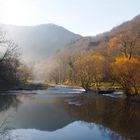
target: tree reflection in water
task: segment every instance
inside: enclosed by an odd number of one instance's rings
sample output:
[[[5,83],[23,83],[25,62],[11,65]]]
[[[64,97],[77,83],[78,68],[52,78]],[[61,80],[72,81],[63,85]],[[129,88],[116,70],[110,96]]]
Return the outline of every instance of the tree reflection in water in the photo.
[[[34,128],[38,130],[41,130],[53,132],[63,128],[67,128],[68,124],[71,124],[76,121],[81,121],[93,131],[95,127],[100,131],[103,137],[109,137],[110,139],[117,140],[130,139],[135,140],[140,139],[140,132],[139,134],[140,126],[139,124],[140,120],[140,104],[126,100],[122,98],[114,98],[102,96],[96,94],[90,95],[86,95],[70,96],[53,96],[49,95],[49,96],[44,95],[30,96],[0,96],[0,115],[1,133],[5,140],[7,136],[8,140],[12,139],[9,131],[8,130],[13,128],[18,129],[23,128],[25,129],[30,128],[28,129]],[[14,120],[10,119],[15,111],[17,111]],[[40,121],[37,123],[38,119]],[[7,125],[8,120],[9,124]],[[22,103],[22,105],[19,104]]]
[[[139,134],[140,126],[139,124],[140,120],[140,104],[138,103],[132,102],[128,100],[121,98],[115,98],[100,96],[95,95],[91,96],[82,95],[82,96],[76,98],[76,97],[61,99],[57,100],[57,104],[62,106],[70,115],[78,120],[84,121],[86,122],[98,124],[102,132],[103,131],[107,131],[102,133],[110,135],[111,139],[125,139],[124,137],[126,137],[126,139],[133,139],[135,140],[140,139],[140,132]],[[120,135],[116,135],[113,131],[119,134]],[[73,104],[71,103],[68,102],[73,102]],[[79,103],[79,105],[76,104]]]
[[[11,107],[16,107],[14,108],[18,107],[19,103],[21,103],[21,102],[17,97],[16,95],[0,95],[0,112],[3,111],[7,110]]]
[[[9,121],[9,120],[12,116],[12,115],[9,110],[11,107],[15,109],[16,111],[17,109],[17,108],[21,102],[17,97],[18,96],[12,95],[0,95],[0,139],[3,140],[11,140],[11,136],[10,136],[8,131],[6,130],[8,130],[7,125]]]

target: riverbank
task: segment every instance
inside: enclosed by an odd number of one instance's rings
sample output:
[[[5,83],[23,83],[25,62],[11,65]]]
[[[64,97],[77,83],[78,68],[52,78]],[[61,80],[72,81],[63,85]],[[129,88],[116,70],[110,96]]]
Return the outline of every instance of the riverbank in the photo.
[[[114,90],[116,91],[109,93],[109,91],[108,93],[106,89],[106,92],[105,90],[103,94],[96,92],[94,91],[96,90],[90,90],[85,93],[87,94],[84,94],[82,98],[85,98],[86,97],[91,99],[95,97],[100,96],[109,97],[119,99],[121,98],[122,100],[122,98],[126,100],[127,101],[136,103],[140,104],[140,95],[139,94],[137,95],[131,94],[133,95],[127,96],[126,95],[123,91],[124,90]]]
[[[0,93],[4,94],[2,93],[6,92],[5,93],[8,91],[17,91],[15,90],[20,91],[25,90],[29,91],[34,90],[32,91],[37,90],[45,90],[51,87],[53,87],[55,91],[57,88],[58,92],[60,88],[60,93],[63,89],[64,90],[63,93],[65,93],[65,91],[67,95],[67,92],[68,91],[72,89],[72,93],[76,92],[77,93],[80,88],[82,91],[82,98],[90,98],[100,96],[115,98],[123,98],[127,100],[131,100],[129,101],[140,103],[140,95],[132,95],[128,97],[125,95],[122,89],[108,88],[102,88],[99,92],[95,91],[97,90],[91,89],[87,91],[84,91],[84,88],[83,91],[81,87],[73,86],[61,85],[57,85],[51,84],[40,82],[41,83],[36,83],[30,82],[32,83],[28,83],[20,84],[16,86],[10,87],[6,87],[2,89],[0,89]],[[68,90],[66,90],[67,88]],[[75,88],[76,90],[74,90]]]
[[[4,91],[13,90],[43,90],[49,88],[47,87],[52,87],[50,85],[42,83],[24,83],[14,86],[8,86],[10,85],[4,86],[1,88],[0,89],[0,93]]]

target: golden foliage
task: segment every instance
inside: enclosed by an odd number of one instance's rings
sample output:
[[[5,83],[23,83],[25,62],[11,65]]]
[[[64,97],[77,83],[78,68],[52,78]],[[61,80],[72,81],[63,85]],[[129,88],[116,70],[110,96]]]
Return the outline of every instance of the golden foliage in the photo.
[[[112,64],[113,74],[113,75],[118,82],[119,83],[121,84],[124,89],[126,89],[126,92],[131,93],[135,93],[135,94],[139,93],[140,87],[140,63],[139,59],[135,58],[130,58],[132,59],[126,58],[118,57],[120,58],[116,58],[116,61]]]
[[[74,65],[75,77],[77,82],[81,84],[80,85],[86,89],[88,89],[92,86],[94,82],[94,86],[97,82],[99,82],[102,77],[103,66],[105,61],[104,57],[99,55],[94,55],[93,53],[89,53],[83,56],[81,56],[75,61]]]

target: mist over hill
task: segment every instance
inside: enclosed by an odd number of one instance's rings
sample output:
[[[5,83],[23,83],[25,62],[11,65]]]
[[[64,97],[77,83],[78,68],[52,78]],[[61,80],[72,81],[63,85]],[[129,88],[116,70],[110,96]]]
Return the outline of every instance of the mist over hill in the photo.
[[[34,26],[21,26],[7,25],[3,25],[4,30],[7,32],[7,37],[11,39],[21,48],[20,50],[22,54],[24,60],[28,60],[33,61],[39,60],[41,61],[47,59],[51,56],[53,56],[58,52],[65,50],[69,50],[69,48],[72,48],[72,51],[78,52],[81,50],[88,50],[98,46],[101,42],[106,41],[107,41],[121,32],[124,32],[128,30],[139,30],[140,26],[140,15],[138,15],[131,20],[125,22],[120,25],[115,27],[109,31],[104,33],[102,33],[96,36],[91,36],[83,37],[80,35],[74,33],[60,26],[53,24],[45,24]]]
[[[57,52],[68,46],[72,43],[81,38],[81,36],[77,34],[73,33],[62,27],[54,24],[42,24],[44,25],[32,26],[22,26],[6,25],[2,25],[4,30],[7,32],[7,37],[14,41],[19,47],[22,54],[23,59],[32,61],[41,60],[45,59],[53,55]]]
[[[106,42],[106,43],[112,38],[116,36],[122,32],[133,31],[139,32],[140,30],[140,15],[138,15],[131,20],[123,23],[120,25],[115,27],[109,31],[104,33],[102,33],[96,36],[89,36],[83,37],[80,35],[73,33],[62,27],[54,24],[49,24],[34,26],[19,26],[7,25],[3,25],[5,31],[7,31],[7,37],[11,39],[17,44],[18,44],[23,58],[26,62],[30,62],[27,64],[33,65],[34,72],[37,80],[39,78],[42,79],[46,79],[47,75],[55,68],[58,62],[57,61],[57,56],[66,56],[62,59],[68,59],[68,58],[81,53],[82,52],[86,52],[90,50],[96,48],[101,50],[99,51],[103,51],[106,49],[98,47],[103,43]]]

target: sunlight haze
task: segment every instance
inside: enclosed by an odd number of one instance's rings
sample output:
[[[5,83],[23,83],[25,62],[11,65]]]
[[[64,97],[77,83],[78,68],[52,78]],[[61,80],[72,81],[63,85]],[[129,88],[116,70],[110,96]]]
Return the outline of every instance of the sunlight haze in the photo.
[[[140,0],[0,0],[0,140],[79,140],[140,140],[140,46]]]

